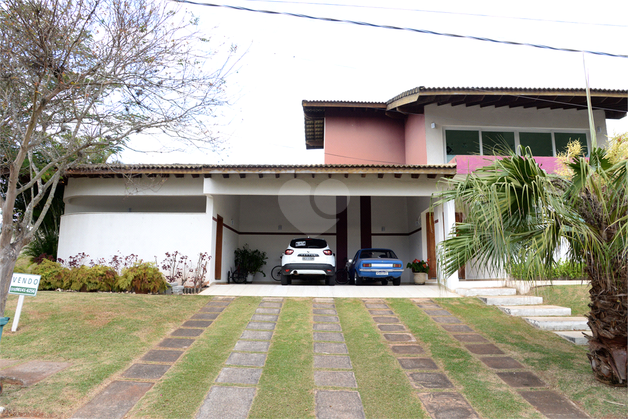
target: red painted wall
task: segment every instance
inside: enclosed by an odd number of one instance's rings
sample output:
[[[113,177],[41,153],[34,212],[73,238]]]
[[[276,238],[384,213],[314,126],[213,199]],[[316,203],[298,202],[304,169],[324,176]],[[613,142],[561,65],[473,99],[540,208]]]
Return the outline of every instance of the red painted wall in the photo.
[[[390,118],[380,113],[344,110],[327,110],[325,120],[325,164],[406,164],[406,153],[404,120]]]

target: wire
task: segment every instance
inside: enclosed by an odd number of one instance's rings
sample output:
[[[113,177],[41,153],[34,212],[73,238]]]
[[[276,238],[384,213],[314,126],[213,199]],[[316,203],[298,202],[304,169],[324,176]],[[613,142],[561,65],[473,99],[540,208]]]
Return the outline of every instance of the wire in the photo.
[[[462,39],[466,39],[507,45],[524,46],[555,51],[584,53],[593,55],[613,57],[614,58],[628,58],[628,55],[608,53],[604,52],[555,47],[539,44],[526,43],[513,41],[506,41],[468,35],[463,35],[438,32],[429,30],[412,28],[389,25],[381,25],[365,22],[325,17],[318,17],[309,15],[286,12],[253,9],[239,6],[205,3],[188,0],[172,0],[176,2],[209,7],[225,8],[242,11],[275,15],[281,15],[313,20],[324,21],[335,23],[344,23],[375,28],[405,31]]]
[[[278,0],[244,0],[250,2],[279,3],[283,4],[304,5],[324,6],[331,7],[346,7],[360,9],[372,9],[411,12],[427,13],[475,17],[490,18],[518,20],[538,22],[568,24],[610,27],[628,28],[628,25],[602,23],[588,22],[582,22],[558,20],[531,18],[500,15],[492,15],[473,13],[449,12],[451,11],[432,10],[405,8],[400,8],[380,6],[360,5],[354,5],[331,3],[307,2],[302,2]]]

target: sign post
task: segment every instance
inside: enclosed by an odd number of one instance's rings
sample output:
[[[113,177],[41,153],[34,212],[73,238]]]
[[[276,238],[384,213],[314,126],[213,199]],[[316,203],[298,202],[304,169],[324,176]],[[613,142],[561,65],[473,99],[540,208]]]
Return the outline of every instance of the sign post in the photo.
[[[11,331],[15,332],[18,326],[25,295],[36,296],[36,295],[41,277],[40,275],[36,275],[17,273],[13,273],[12,279],[9,290],[9,294],[19,295],[18,301]]]

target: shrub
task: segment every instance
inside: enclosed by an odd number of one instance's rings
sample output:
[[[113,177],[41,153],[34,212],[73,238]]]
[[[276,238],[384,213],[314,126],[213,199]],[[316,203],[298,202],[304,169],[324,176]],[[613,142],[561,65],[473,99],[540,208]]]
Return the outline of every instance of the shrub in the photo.
[[[138,293],[156,293],[165,291],[166,287],[166,282],[163,275],[155,263],[145,262],[140,261],[134,264],[130,267],[123,270],[122,274],[117,281],[117,288],[121,290],[132,290]]]
[[[111,291],[115,288],[118,276],[113,268],[101,265],[97,265],[90,267],[86,266],[82,266],[75,268],[69,270],[64,281],[64,289],[71,289],[77,291],[87,292],[94,291]]]
[[[18,273],[31,274],[33,269],[36,265],[34,261],[28,256],[21,255],[16,262],[13,273]]]
[[[33,274],[41,276],[39,287],[40,290],[54,290],[60,288],[64,288],[64,284],[68,275],[69,270],[58,263],[45,259],[40,264],[35,266],[32,270]]]

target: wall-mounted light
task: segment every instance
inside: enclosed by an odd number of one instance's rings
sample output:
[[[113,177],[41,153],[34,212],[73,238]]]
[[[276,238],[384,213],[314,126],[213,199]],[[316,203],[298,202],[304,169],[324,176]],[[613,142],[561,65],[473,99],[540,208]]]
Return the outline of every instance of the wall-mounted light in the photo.
[[[432,129],[435,129],[436,127],[436,125],[433,121],[430,126],[431,126]]]
[[[282,229],[282,225],[278,225],[278,230],[281,231]]]
[[[232,219],[230,221],[232,227],[234,224],[234,220]]]
[[[382,226],[381,229],[382,232],[386,231],[385,230],[385,226]]]
[[[603,132],[602,131],[601,127],[599,126],[596,127],[596,132],[599,133]]]

